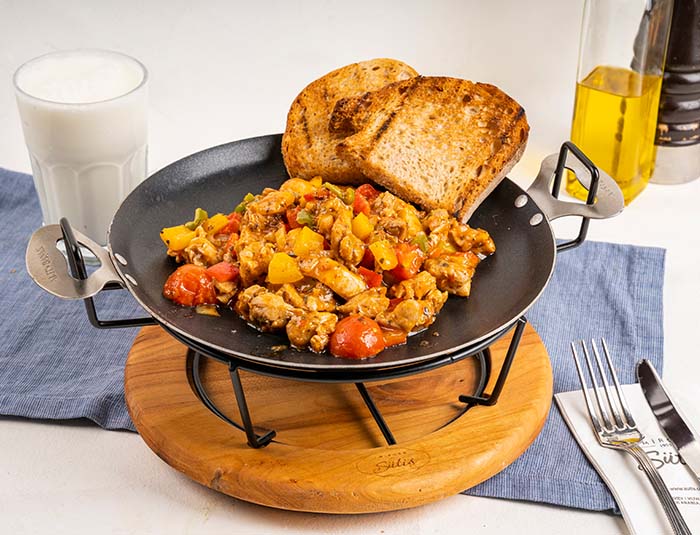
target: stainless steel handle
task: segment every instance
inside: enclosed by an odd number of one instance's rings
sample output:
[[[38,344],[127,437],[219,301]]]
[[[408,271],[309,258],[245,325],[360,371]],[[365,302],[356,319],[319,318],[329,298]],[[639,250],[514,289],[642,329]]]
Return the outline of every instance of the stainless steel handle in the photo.
[[[591,219],[603,219],[612,217],[621,213],[624,207],[624,199],[621,191],[613,179],[603,171],[599,170],[599,180],[594,204],[585,204],[562,201],[558,199],[549,192],[558,168],[561,153],[548,155],[542,162],[538,175],[527,191],[528,195],[534,200],[550,221],[564,216],[579,216]],[[575,173],[576,177],[586,190],[590,189],[593,177],[589,168],[572,152],[565,152],[564,167]]]
[[[690,530],[680,512],[668,488],[658,472],[644,451],[644,450],[635,444],[631,444],[623,449],[633,455],[643,469],[655,492],[673,529],[674,533],[678,535],[692,535]]]
[[[66,299],[84,299],[93,296],[102,290],[108,283],[116,283],[125,286],[113,265],[110,256],[103,248],[86,236],[74,230],[73,232],[79,244],[89,249],[100,261],[101,266],[87,278],[83,280],[76,279],[70,275],[66,259],[55,245],[64,238],[59,224],[51,224],[38,229],[31,237],[26,252],[25,259],[27,271],[36,284],[48,292],[58,297]]]

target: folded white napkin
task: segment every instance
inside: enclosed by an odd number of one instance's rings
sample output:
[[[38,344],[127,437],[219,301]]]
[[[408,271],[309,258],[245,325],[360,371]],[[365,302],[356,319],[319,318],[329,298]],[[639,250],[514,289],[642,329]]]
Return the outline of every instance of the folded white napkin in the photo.
[[[555,394],[555,401],[572,433],[584,452],[614,496],[627,525],[632,533],[655,535],[672,532],[664,513],[651,485],[633,457],[627,453],[600,446],[593,431],[582,392],[578,391]],[[638,384],[631,384],[622,386],[630,408],[638,427],[645,437],[641,445],[657,468],[672,494],[691,531],[700,534],[700,485],[689,470],[682,462],[676,450],[664,435],[648,405]]]

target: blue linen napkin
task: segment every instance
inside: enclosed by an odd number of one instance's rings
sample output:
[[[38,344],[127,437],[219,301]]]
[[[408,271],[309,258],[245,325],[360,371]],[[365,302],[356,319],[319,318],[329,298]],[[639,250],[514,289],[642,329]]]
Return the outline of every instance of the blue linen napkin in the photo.
[[[89,324],[81,302],[59,300],[40,289],[31,281],[24,267],[25,249],[32,232],[40,225],[41,215],[31,176],[0,169],[0,308],[4,315],[0,330],[0,414],[45,419],[88,418],[106,429],[134,429],[125,405],[123,386],[124,363],[137,329],[97,330]],[[553,278],[528,317],[546,344],[553,366],[555,392],[580,389],[568,348],[570,340],[606,336],[622,382],[634,382],[634,362],[646,356],[661,371],[663,343],[662,320],[662,294],[664,253],[662,249],[591,242],[559,256]],[[541,434],[526,453],[504,471],[466,493],[474,495],[534,501],[593,510],[616,510],[614,499],[576,444],[554,404]],[[104,319],[140,316],[144,314],[127,291],[97,294],[97,307]]]

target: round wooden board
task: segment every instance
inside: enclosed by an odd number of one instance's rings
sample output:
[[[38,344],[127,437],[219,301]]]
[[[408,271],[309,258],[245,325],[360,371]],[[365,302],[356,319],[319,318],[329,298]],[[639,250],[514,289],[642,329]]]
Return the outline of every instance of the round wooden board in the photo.
[[[265,449],[249,448],[244,433],[217,417],[204,406],[191,387],[186,370],[186,348],[158,327],[142,328],[130,352],[125,369],[126,400],[134,424],[147,445],[168,464],[202,484],[245,501],[288,510],[334,513],[359,513],[395,510],[417,506],[459,493],[498,473],[524,452],[541,430],[550,408],[552,396],[552,374],[548,355],[536,331],[528,324],[499,400],[493,407],[475,406],[464,413],[458,395],[474,393],[478,379],[477,360],[469,358],[427,373],[396,380],[365,383],[398,443],[388,447],[354,385],[293,381],[240,372],[252,418],[260,432],[275,428],[277,436]],[[240,422],[227,366],[205,358],[200,373],[208,394],[228,417]],[[491,346],[493,370],[486,392],[491,392],[510,340],[510,335]]]

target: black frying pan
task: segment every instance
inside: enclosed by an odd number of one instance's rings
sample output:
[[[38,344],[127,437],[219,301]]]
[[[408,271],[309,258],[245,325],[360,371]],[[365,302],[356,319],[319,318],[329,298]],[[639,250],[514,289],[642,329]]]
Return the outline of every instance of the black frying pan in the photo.
[[[27,267],[34,280],[49,292],[64,298],[85,298],[98,292],[110,281],[117,281],[127,288],[149,314],[162,324],[198,343],[248,360],[287,367],[309,369],[332,369],[400,366],[464,349],[510,326],[532,306],[548,283],[555,264],[556,245],[548,220],[565,215],[579,215],[589,218],[611,217],[623,209],[622,196],[610,177],[601,173],[596,204],[589,206],[555,200],[548,191],[557,161],[556,154],[545,159],[538,178],[527,194],[507,178],[501,182],[471,217],[469,225],[486,229],[494,239],[498,251],[478,266],[469,299],[451,296],[431,327],[409,338],[405,345],[390,348],[371,359],[356,361],[291,349],[276,352],[271,348],[287,343],[285,335],[261,334],[228,310],[219,317],[197,315],[193,309],[181,307],[162,297],[162,284],[177,266],[167,255],[159,236],[161,228],[179,224],[190,219],[196,207],[202,207],[210,213],[229,213],[248,192],[259,193],[264,187],[277,187],[288,178],[281,156],[281,135],[271,135],[234,142],[208,149],[177,161],[151,176],[133,191],[122,204],[113,219],[108,239],[109,257],[89,239],[76,232],[78,242],[94,251],[103,263],[102,267],[84,282],[68,277],[62,255],[54,247],[61,234],[56,225],[45,226],[33,235],[27,251]],[[564,156],[566,165],[585,179],[589,174],[580,161]]]

